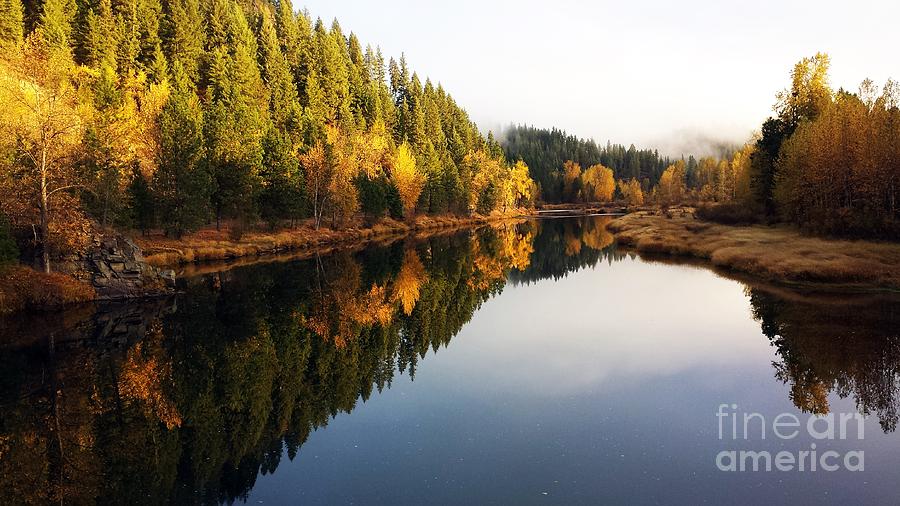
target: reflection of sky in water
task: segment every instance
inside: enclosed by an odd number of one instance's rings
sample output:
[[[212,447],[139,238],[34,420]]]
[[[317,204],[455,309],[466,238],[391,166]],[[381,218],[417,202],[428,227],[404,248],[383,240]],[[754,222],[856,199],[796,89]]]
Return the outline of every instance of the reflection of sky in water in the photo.
[[[627,259],[610,265],[602,263],[559,280],[504,288],[503,294],[486,302],[449,346],[421,362],[414,383],[405,375],[396,378],[393,386],[313,434],[292,463],[285,458],[275,474],[259,477],[248,502],[377,503],[640,503],[873,503],[887,501],[896,489],[897,434],[883,434],[874,418],[867,422],[866,441],[819,442],[819,449],[866,450],[866,472],[818,472],[722,473],[715,468],[715,454],[723,449],[807,451],[811,440],[805,436],[792,440],[718,441],[716,412],[719,403],[738,403],[740,410],[762,412],[770,421],[781,412],[800,414],[789,399],[789,389],[774,378],[775,352],[752,317],[742,286],[705,270],[648,263]],[[853,402],[832,397],[832,408],[839,413],[854,410]]]

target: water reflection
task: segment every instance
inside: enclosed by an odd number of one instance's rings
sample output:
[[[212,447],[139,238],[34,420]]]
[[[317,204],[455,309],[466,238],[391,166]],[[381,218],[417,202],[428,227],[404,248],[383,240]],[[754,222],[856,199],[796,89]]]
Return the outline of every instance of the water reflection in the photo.
[[[505,224],[459,234],[403,241],[354,253],[345,252],[299,261],[242,267],[187,279],[181,297],[141,305],[88,307],[47,318],[27,318],[0,322],[3,341],[0,353],[0,491],[22,503],[68,502],[73,503],[220,503],[246,498],[259,476],[275,472],[284,457],[293,460],[312,432],[327,425],[338,413],[348,413],[375,393],[390,387],[398,373],[413,377],[429,350],[444,348],[487,300],[500,294],[509,281],[517,286],[560,279],[580,270],[622,259],[605,227],[606,217]],[[827,411],[829,391],[855,398],[861,411],[877,413],[885,430],[894,430],[897,421],[898,303],[881,298],[820,300],[755,287],[747,289],[754,316],[777,350],[780,361],[774,365],[777,377],[791,385],[791,398],[799,408],[818,413]]]
[[[761,324],[762,330],[776,349],[780,360],[773,364],[777,378],[790,386],[790,395],[794,405],[806,413],[829,414],[829,393],[835,392],[841,397],[853,397],[860,414],[876,414],[884,431],[896,430],[898,418],[898,383],[900,379],[900,302],[894,297],[856,295],[837,298],[832,296],[802,297],[794,294],[758,288],[747,288],[755,317]]]

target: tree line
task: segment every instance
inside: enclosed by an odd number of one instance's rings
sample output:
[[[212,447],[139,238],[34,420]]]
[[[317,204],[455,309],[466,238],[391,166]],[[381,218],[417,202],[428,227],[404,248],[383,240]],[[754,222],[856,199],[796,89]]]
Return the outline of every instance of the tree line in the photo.
[[[404,57],[386,59],[379,48],[364,45],[335,20],[329,27],[304,12],[296,12],[289,0],[250,2],[239,0],[53,0],[26,3],[10,0],[0,4],[0,97],[7,106],[0,114],[3,212],[21,236],[27,236],[47,256],[82,244],[92,223],[148,230],[161,228],[174,237],[228,219],[235,234],[261,221],[275,227],[312,217],[315,226],[345,224],[356,216],[410,218],[417,213],[487,213],[530,204],[535,192],[525,164],[508,164],[497,141],[481,132],[443,87],[410,71]]]
[[[579,139],[558,130],[542,130],[531,127],[512,127],[503,138],[507,159],[522,158],[530,167],[542,199],[548,202],[606,202],[618,199],[628,204],[699,205],[703,216],[728,222],[788,222],[815,233],[864,237],[897,238],[900,234],[900,208],[897,201],[900,167],[900,85],[891,79],[880,89],[870,80],[863,81],[857,92],[831,89],[828,76],[830,57],[821,53],[798,61],[791,73],[791,86],[778,94],[774,116],[765,121],[759,132],[743,146],[717,156],[673,160],[651,151],[609,144],[603,149],[592,140]]]
[[[677,159],[660,155],[658,151],[608,143],[602,148],[594,140],[582,139],[556,129],[548,130],[531,127],[515,126],[504,132],[503,144],[507,159],[521,158],[527,163],[536,182],[541,200],[550,203],[585,203],[621,200],[630,205],[649,203],[668,205],[692,201],[711,201],[722,202],[742,198],[749,193],[748,169],[750,145],[734,150],[722,148],[722,154],[698,159],[691,155]]]
[[[553,203],[577,201],[581,198],[589,199],[594,196],[589,193],[579,196],[580,187],[572,185],[577,176],[573,175],[575,163],[578,167],[579,175],[581,170],[596,166],[602,166],[612,170],[614,179],[629,181],[633,179],[647,187],[657,184],[662,173],[671,162],[670,158],[662,156],[657,150],[635,148],[633,144],[628,147],[608,142],[602,147],[592,139],[582,139],[555,128],[550,130],[521,125],[510,127],[503,132],[502,143],[506,158],[512,160],[523,160],[531,170],[531,175],[538,187],[542,201]]]

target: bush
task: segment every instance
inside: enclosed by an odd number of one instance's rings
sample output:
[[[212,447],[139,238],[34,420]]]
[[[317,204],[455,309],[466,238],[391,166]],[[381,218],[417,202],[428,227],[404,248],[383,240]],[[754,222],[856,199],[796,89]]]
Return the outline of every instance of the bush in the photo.
[[[0,314],[10,313],[24,309],[45,309],[63,306],[74,303],[90,301],[96,299],[96,293],[90,285],[77,280],[70,276],[58,273],[45,274],[26,267],[16,266],[6,268],[0,271]]]
[[[722,204],[702,205],[697,208],[696,213],[697,217],[703,220],[730,225],[743,225],[760,223],[762,220],[760,214],[755,211],[752,206],[738,203],[726,203]]]

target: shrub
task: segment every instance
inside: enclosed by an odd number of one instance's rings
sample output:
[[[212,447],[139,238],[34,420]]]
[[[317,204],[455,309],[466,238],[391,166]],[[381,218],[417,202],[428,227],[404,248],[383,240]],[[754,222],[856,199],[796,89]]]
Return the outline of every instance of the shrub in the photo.
[[[45,274],[26,267],[15,266],[4,268],[0,273],[0,314],[9,313],[24,309],[47,309],[96,299],[96,293],[91,286],[67,275],[57,273]]]

